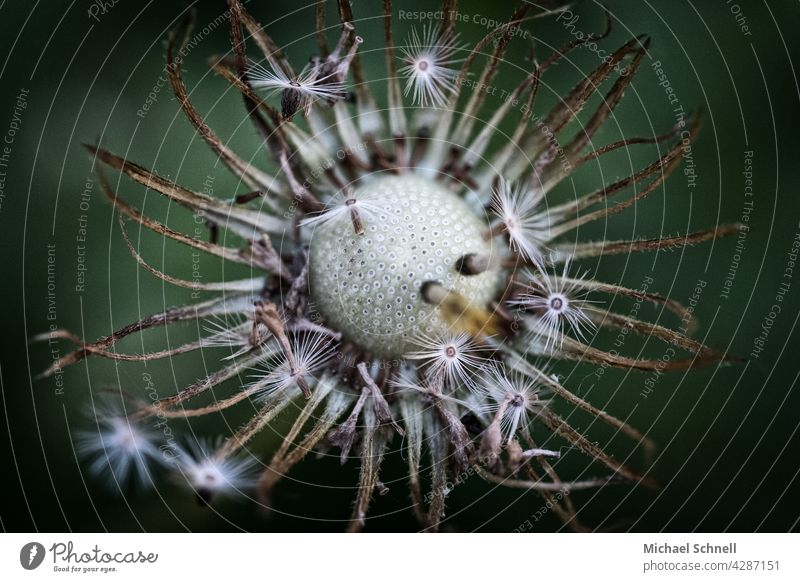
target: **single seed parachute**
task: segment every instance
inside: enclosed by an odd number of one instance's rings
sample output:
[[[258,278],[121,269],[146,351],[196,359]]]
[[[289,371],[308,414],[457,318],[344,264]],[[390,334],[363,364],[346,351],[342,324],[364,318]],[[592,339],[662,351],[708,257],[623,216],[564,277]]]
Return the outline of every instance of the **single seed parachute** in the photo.
[[[174,358],[199,349],[220,368],[173,394],[146,404],[129,394],[123,410],[97,412],[97,430],[79,435],[92,471],[111,475],[120,486],[134,479],[151,484],[167,471],[210,504],[220,495],[254,491],[258,503],[269,506],[273,487],[311,451],[336,451],[343,463],[355,457],[361,466],[349,531],[365,527],[373,494],[387,489],[380,479],[381,463],[389,450],[403,449],[413,510],[425,530],[437,530],[446,514],[447,481],[471,467],[488,482],[540,492],[569,527],[585,530],[566,491],[623,482],[655,485],[654,478],[614,458],[572,426],[555,409],[556,402],[581,410],[647,448],[652,444],[639,431],[576,395],[549,371],[551,362],[566,360],[641,370],[679,369],[732,359],[677,331],[604,309],[604,299],[617,294],[656,304],[683,318],[686,309],[668,298],[569,274],[572,262],[608,254],[679,247],[739,231],[735,225],[668,239],[578,242],[567,239],[582,226],[626,210],[655,190],[678,165],[685,145],[676,135],[696,137],[699,117],[658,137],[625,139],[598,147],[593,140],[622,98],[649,47],[648,37],[633,37],[584,77],[548,111],[538,111],[539,80],[570,52],[605,39],[609,31],[572,41],[543,59],[532,58],[518,86],[479,128],[488,93],[467,88],[491,85],[522,22],[550,15],[525,2],[470,49],[457,44],[457,0],[443,0],[442,21],[411,33],[406,46],[395,46],[392,1],[383,0],[384,39],[361,38],[349,0],[336,3],[342,27],[333,50],[329,47],[326,2],[316,2],[315,17],[319,51],[300,72],[238,0],[229,0],[232,51],[212,61],[212,69],[240,95],[265,151],[251,163],[234,152],[206,122],[189,99],[179,55],[192,32],[189,18],[167,40],[167,72],[179,105],[198,134],[248,190],[227,200],[191,190],[98,146],[87,146],[95,160],[100,185],[119,213],[121,231],[134,259],[153,275],[178,286],[215,294],[214,298],[156,313],[90,343],[65,330],[49,334],[78,346],[44,373],[50,375],[91,355],[123,362]],[[125,224],[131,221],[169,240],[250,269],[251,278],[213,282],[184,281],[154,268],[128,238]],[[554,188],[575,170],[611,152],[644,144],[663,145],[661,157],[634,173],[561,203],[551,199]],[[157,454],[162,443],[148,425],[156,420],[212,415],[249,400],[256,414],[231,434],[174,447],[169,459]],[[206,218],[211,228],[208,242],[182,233],[148,217],[111,187],[110,169]],[[593,332],[604,327],[621,328],[665,342],[686,352],[666,363],[606,352],[590,344]],[[150,353],[122,352],[120,342],[145,330],[200,320],[197,340]],[[263,461],[253,438],[290,407],[299,412],[277,450]],[[595,461],[600,475],[579,480],[559,475],[557,461],[563,444]],[[385,45],[386,81],[370,83],[359,58],[358,47]],[[566,130],[607,81],[610,88],[577,131]],[[421,473],[430,467],[430,491],[424,494]],[[504,123],[514,124],[511,135],[497,130]],[[230,232],[220,245],[219,229]],[[388,108],[376,105],[385,93]]]

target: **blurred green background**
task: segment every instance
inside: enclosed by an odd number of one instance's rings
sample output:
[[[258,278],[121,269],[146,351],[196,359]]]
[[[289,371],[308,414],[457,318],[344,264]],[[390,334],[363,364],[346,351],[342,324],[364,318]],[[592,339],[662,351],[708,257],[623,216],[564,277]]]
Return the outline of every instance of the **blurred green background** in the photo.
[[[652,36],[651,51],[613,119],[598,137],[600,142],[664,132],[675,123],[675,114],[652,64],[659,61],[685,111],[704,109],[706,122],[691,155],[697,183],[692,189],[680,170],[647,199],[624,214],[580,233],[585,239],[665,236],[741,220],[746,200],[753,200],[750,225],[728,299],[721,296],[731,264],[738,259],[735,237],[674,252],[612,257],[586,264],[602,280],[638,287],[646,276],[653,276],[652,290],[687,303],[699,281],[706,282],[695,309],[701,323],[697,336],[711,345],[748,357],[783,283],[790,283],[760,356],[740,365],[656,376],[568,365],[556,368],[582,396],[647,432],[659,445],[652,473],[665,484],[659,491],[623,486],[573,494],[583,522],[603,529],[733,531],[783,531],[797,528],[800,460],[797,334],[800,276],[785,277],[792,243],[799,231],[800,94],[793,60],[800,57],[795,29],[800,22],[797,2],[651,1],[606,0],[615,28],[602,47],[610,50],[640,32]],[[204,509],[171,483],[162,483],[156,492],[114,493],[83,472],[74,455],[69,430],[81,427],[91,392],[120,386],[143,395],[143,366],[91,359],[65,371],[61,379],[32,380],[51,363],[51,346],[28,340],[49,328],[48,312],[62,326],[92,340],[144,315],[189,300],[190,291],[170,288],[137,267],[124,246],[111,210],[92,177],[92,161],[80,144],[96,142],[197,190],[211,182],[215,195],[229,197],[238,185],[194,134],[164,82],[164,39],[189,4],[123,0],[113,3],[6,0],[0,4],[0,133],[11,141],[2,168],[2,349],[0,353],[3,488],[0,497],[0,525],[4,530],[87,531],[191,530],[340,531],[351,510],[359,464],[306,460],[276,490],[273,513],[266,517],[247,502],[224,501]],[[228,51],[228,24],[218,20],[224,1],[197,1],[197,31],[217,21],[185,60],[186,79],[197,107],[245,159],[264,160],[238,96],[208,70],[208,57]],[[452,491],[445,530],[513,531],[530,519],[535,532],[561,528],[551,514],[533,523],[544,502],[536,495],[494,488],[473,477]],[[312,9],[286,0],[251,0],[249,7],[296,64],[304,63],[314,51]],[[375,500],[367,531],[415,530],[403,481],[404,461],[393,451],[381,475],[392,491]],[[364,62],[371,79],[384,78],[380,2],[354,2]],[[216,368],[215,362],[200,355],[147,364],[158,390],[165,395]],[[547,75],[537,111],[542,112],[597,63],[597,55],[579,49]],[[150,262],[176,276],[191,278],[192,254],[145,232],[137,242]],[[483,21],[508,19],[513,5],[462,0],[461,40],[473,43],[488,31]],[[148,213],[192,234],[192,216],[124,180],[119,192]],[[541,58],[571,37],[553,17],[525,23]],[[656,150],[644,148],[607,159],[601,169],[607,182],[649,162]],[[205,435],[239,425],[253,409],[246,405],[226,416],[173,427]],[[632,451],[589,418],[569,417],[577,427],[624,459]],[[131,350],[175,344],[198,333],[189,326],[128,341]],[[594,1],[578,1],[572,8],[585,32],[603,29],[602,11]],[[596,168],[578,174],[560,188],[562,196],[594,189],[600,177]],[[237,275],[240,271],[203,258],[202,273],[209,281]],[[288,424],[288,416],[253,445],[267,454]],[[507,59],[523,69],[529,41],[516,38]],[[753,198],[745,198],[745,154],[752,150]],[[496,84],[509,90],[522,71],[508,65]],[[657,359],[665,347],[649,341],[629,347]],[[396,2],[396,10],[432,10],[434,2]],[[645,306],[641,316],[675,326],[669,315]],[[396,20],[395,36],[402,40],[418,21]],[[578,452],[563,457],[564,470],[584,467]],[[48,248],[53,250],[54,279],[48,296]],[[485,120],[499,103],[489,99],[482,115]],[[635,451],[629,462],[641,467],[646,461]],[[614,333],[596,340],[609,348]],[[80,291],[79,259],[86,268]],[[623,314],[631,303],[614,301]],[[152,107],[142,111],[152,91]]]

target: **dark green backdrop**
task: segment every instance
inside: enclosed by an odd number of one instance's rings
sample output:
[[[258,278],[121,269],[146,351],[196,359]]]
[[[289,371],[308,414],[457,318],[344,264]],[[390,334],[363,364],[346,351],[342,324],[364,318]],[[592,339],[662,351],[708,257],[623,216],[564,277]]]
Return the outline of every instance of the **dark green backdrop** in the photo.
[[[692,152],[696,187],[680,171],[636,209],[582,234],[592,238],[674,234],[740,220],[747,200],[752,200],[751,225],[727,300],[720,296],[737,253],[735,238],[659,255],[622,256],[586,264],[602,278],[635,286],[652,273],[653,289],[687,303],[699,281],[707,282],[695,307],[701,323],[698,336],[710,344],[747,357],[784,281],[790,283],[760,356],[741,365],[653,377],[609,371],[600,376],[592,366],[560,367],[569,384],[594,402],[648,432],[660,445],[653,473],[666,484],[660,491],[621,487],[575,495],[585,522],[605,528],[721,531],[784,530],[797,528],[800,460],[797,331],[800,276],[784,277],[792,242],[800,231],[798,144],[800,97],[795,69],[800,8],[796,2],[741,1],[741,7],[723,0],[606,1],[616,25],[607,49],[640,32],[652,35],[651,53],[602,139],[666,131],[676,120],[652,63],[659,60],[683,108],[706,111],[704,129]],[[163,40],[185,7],[182,3],[122,0],[104,10],[86,0],[67,1],[0,1],[0,139],[10,135],[0,206],[2,242],[1,458],[0,527],[6,530],[341,530],[350,510],[358,466],[306,461],[276,490],[276,511],[268,520],[245,502],[221,502],[210,512],[167,483],[156,493],[113,495],[83,473],[72,452],[68,426],[78,426],[90,392],[120,384],[141,393],[143,367],[90,360],[64,372],[62,391],[53,379],[31,380],[52,361],[48,345],[29,343],[29,338],[48,329],[50,309],[58,324],[93,339],[146,313],[188,300],[189,292],[170,288],[138,269],[123,245],[110,208],[92,182],[91,160],[79,144],[101,140],[104,146],[198,189],[209,179],[217,196],[230,196],[236,184],[194,135],[163,81]],[[199,107],[215,128],[247,157],[257,151],[258,143],[241,110],[241,100],[207,70],[207,57],[227,50],[227,22],[206,35],[186,59],[187,79]],[[539,497],[488,487],[473,478],[452,492],[446,526],[454,530],[512,531],[543,506]],[[311,12],[288,0],[251,0],[251,10],[287,50],[294,62],[305,62],[313,48]],[[414,530],[403,484],[397,482],[388,496],[377,498],[368,530]],[[354,2],[368,72],[383,76],[378,2]],[[203,375],[207,362],[191,357],[147,366],[159,388],[167,391]],[[541,103],[551,102],[596,62],[596,55],[580,51],[549,74]],[[150,261],[175,275],[190,277],[191,254],[145,234],[140,245]],[[524,25],[540,42],[540,55],[568,40],[568,32],[549,18]],[[193,219],[150,194],[145,210],[191,232]],[[511,13],[511,5],[463,0],[463,13],[499,20]],[[596,3],[585,0],[574,8],[585,31],[602,29],[602,15]],[[225,10],[223,0],[196,2],[200,30]],[[462,40],[473,42],[487,30],[475,21],[461,25]],[[622,176],[629,161],[623,155],[605,164],[606,177]],[[752,151],[753,198],[745,198],[745,151]],[[386,482],[402,478],[403,466],[395,454],[384,471]],[[576,423],[597,441],[608,440],[605,431],[577,417]],[[508,59],[523,66],[527,43],[517,38]],[[203,262],[208,279],[231,275],[215,262]],[[569,187],[592,188],[597,176],[578,175]],[[123,182],[122,193],[142,206],[140,189]],[[559,523],[548,516],[534,525],[537,532],[558,529]],[[395,3],[403,11],[435,7],[420,1]],[[266,434],[255,444],[268,452],[278,438]],[[48,245],[53,245],[53,278],[48,296]],[[169,343],[191,335],[193,329],[170,331]],[[234,427],[248,414],[244,409],[225,418]],[[191,424],[199,433],[220,423],[214,420]],[[660,358],[664,347],[647,344],[646,355]],[[403,39],[413,22],[398,22],[397,36]],[[163,344],[165,335],[147,335],[147,346]],[[625,443],[610,442],[612,451],[626,455]],[[157,96],[147,112],[141,111],[152,90]],[[513,87],[513,70],[497,81]]]

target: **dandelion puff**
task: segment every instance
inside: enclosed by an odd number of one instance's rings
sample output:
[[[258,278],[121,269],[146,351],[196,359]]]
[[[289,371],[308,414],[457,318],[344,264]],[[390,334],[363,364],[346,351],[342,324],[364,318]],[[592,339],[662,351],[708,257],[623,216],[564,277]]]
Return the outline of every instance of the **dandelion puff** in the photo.
[[[472,390],[475,386],[474,376],[484,363],[486,358],[479,356],[480,348],[469,334],[449,332],[435,336],[421,335],[417,341],[421,350],[407,354],[409,359],[422,361],[429,366],[429,373],[434,376],[441,376],[447,385],[451,387],[460,385]]]
[[[327,100],[331,102],[343,99],[346,95],[346,86],[337,80],[335,72],[321,77],[317,75],[318,68],[308,65],[298,74],[294,77],[290,77],[277,67],[272,71],[255,62],[248,67],[248,77],[253,88],[267,91],[268,96],[281,92],[282,114],[284,118],[290,118],[300,109],[306,110],[306,115],[310,106],[317,100]]]
[[[424,377],[419,377],[417,367],[405,362],[401,364],[396,373],[390,381],[393,390],[399,394],[412,395],[417,395],[420,393],[429,393],[430,389]]]
[[[559,277],[548,274],[542,274],[534,278],[535,284],[529,286],[523,295],[509,301],[509,305],[534,313],[534,317],[528,321],[528,328],[533,339],[542,343],[545,352],[561,345],[566,328],[584,340],[586,332],[595,328],[594,322],[589,317],[586,310],[590,302],[585,299],[585,293],[581,293],[579,282],[567,280],[571,261],[568,257],[564,264],[563,275]],[[585,274],[577,279],[584,278]]]
[[[395,52],[390,1],[384,3],[385,45],[391,110],[379,109],[366,70],[355,56],[363,39],[355,34],[351,2],[339,2],[342,31],[335,49],[329,50],[322,2],[315,14],[321,55],[299,73],[237,0],[229,1],[236,63],[247,62],[242,25],[268,55],[246,72],[246,84],[225,58],[214,66],[246,98],[247,112],[281,171],[259,170],[224,144],[191,103],[177,67],[168,67],[179,104],[200,136],[250,191],[226,202],[195,192],[99,147],[87,146],[96,161],[208,218],[216,235],[221,227],[244,240],[234,246],[207,243],[155,221],[121,199],[101,173],[102,188],[119,211],[160,235],[262,273],[264,283],[256,292],[219,285],[226,296],[158,311],[91,344],[63,329],[43,336],[75,343],[77,348],[49,365],[45,377],[92,356],[139,361],[143,356],[118,353],[116,342],[151,329],[171,329],[174,324],[248,308],[248,319],[211,320],[201,339],[188,347],[223,346],[231,351],[207,354],[219,361],[232,352],[234,359],[136,413],[153,419],[206,416],[255,396],[260,406],[226,447],[209,455],[203,447],[173,461],[189,485],[204,498],[250,484],[249,463],[224,454],[267,427],[284,404],[301,393],[310,399],[272,464],[290,464],[306,451],[289,447],[293,443],[324,448],[344,444],[362,458],[356,506],[348,530],[361,529],[379,481],[381,460],[396,446],[385,426],[401,415],[405,422],[411,492],[417,515],[427,532],[437,529],[444,516],[447,482],[473,463],[477,434],[488,460],[484,478],[516,487],[537,488],[513,473],[526,456],[548,454],[542,450],[522,451],[518,439],[534,416],[593,459],[634,482],[647,479],[615,461],[555,414],[548,414],[540,394],[558,393],[568,403],[638,438],[640,434],[528,367],[526,356],[511,349],[516,323],[506,318],[507,281],[531,281],[531,293],[516,300],[524,323],[552,360],[581,357],[552,347],[589,327],[581,292],[584,288],[639,297],[639,291],[597,281],[571,286],[548,272],[551,239],[637,204],[679,165],[681,149],[698,134],[699,117],[687,121],[686,134],[644,138],[630,137],[583,152],[612,114],[647,52],[650,41],[636,36],[610,55],[631,73],[617,77],[618,68],[602,63],[548,111],[536,99],[542,73],[564,69],[553,65],[581,44],[572,42],[533,67],[511,95],[526,103],[525,107],[498,106],[490,124],[478,130],[472,122],[489,104],[483,91],[458,99],[460,74],[496,77],[514,36],[506,25],[494,28],[469,53],[476,57],[492,42],[491,54],[455,66],[454,33],[459,21],[445,5],[445,20],[412,33],[405,51]],[[104,416],[82,450],[93,457],[93,468],[142,479],[147,461],[163,462],[151,438],[118,414]],[[663,157],[619,180],[595,184],[580,199],[548,207],[546,191],[582,165],[621,148],[672,141]],[[576,256],[601,256],[622,250],[656,250],[741,232],[732,225],[679,238],[575,244]],[[675,332],[619,314],[613,321],[695,349],[708,363],[727,358]],[[661,369],[663,362],[596,351],[589,359],[631,369]],[[208,404],[220,383],[239,378],[252,365],[256,374],[227,399]],[[426,505],[420,490],[421,447],[426,439],[431,460],[431,498]],[[281,102],[265,116],[250,110],[252,88]],[[489,221],[475,192],[486,192],[493,176],[499,176]],[[282,123],[302,109],[309,117],[307,130]],[[624,189],[633,193],[620,202],[586,212]],[[683,314],[687,309],[653,293],[646,298]],[[325,412],[309,433],[299,436],[317,406]],[[355,81],[352,107],[344,102],[349,68]],[[585,125],[577,117],[595,98],[602,97]],[[670,369],[687,369],[697,363],[697,358],[670,362]],[[549,470],[543,478],[559,488],[570,484]],[[499,126],[517,126],[504,140],[490,130]],[[564,143],[565,166],[559,170],[555,142]],[[475,352],[462,333],[469,332],[486,355]],[[332,113],[312,111],[320,100],[334,106]],[[169,44],[191,37],[182,25]],[[397,69],[402,67],[406,98],[401,100]],[[516,23],[528,18],[523,6],[511,16]],[[574,524],[574,511],[565,504],[564,520]],[[184,42],[168,51],[171,57],[188,47]],[[256,208],[245,203],[259,198],[266,203]],[[441,105],[457,109],[444,116]],[[552,131],[543,136],[542,119]]]
[[[208,319],[203,328],[209,335],[202,340],[203,347],[231,349],[231,353],[222,360],[233,359],[250,351],[253,347],[250,341],[253,324],[246,316],[238,314],[227,314],[223,316],[215,315]]]
[[[538,414],[548,402],[540,398],[541,389],[536,381],[516,370],[509,370],[502,363],[486,367],[482,380],[482,387],[487,397],[486,412],[500,417],[499,423],[504,442],[508,442],[520,428],[528,427],[532,415]]]
[[[293,336],[291,340],[291,346],[295,361],[295,367],[293,371],[291,364],[284,354],[279,357],[275,366],[274,351],[265,352],[265,358],[269,364],[273,364],[267,372],[260,369],[253,375],[254,381],[246,387],[247,391],[258,394],[261,399],[267,398],[275,392],[288,390],[303,380],[313,380],[315,373],[322,369],[333,357],[335,353],[335,343],[330,336],[319,333],[305,333]]]
[[[427,406],[433,406],[435,400],[449,403],[470,411],[481,414],[485,413],[485,392],[474,382],[474,389],[461,393],[445,393],[441,391],[442,379],[432,374],[420,372],[410,367],[405,366],[400,368],[398,375],[390,381],[391,387],[398,396],[412,399],[421,398]]]
[[[304,219],[300,222],[301,226],[315,227],[327,224],[336,224],[345,219],[349,220],[357,234],[363,234],[365,227],[364,219],[368,221],[381,212],[383,208],[378,196],[368,194],[356,196],[349,190],[336,192],[327,203],[324,209],[316,214]]]
[[[314,67],[308,65],[292,79],[279,69],[272,71],[255,62],[248,67],[248,76],[254,88],[266,90],[270,95],[287,89],[297,91],[305,97],[315,100],[322,99],[339,100],[345,97],[345,84],[333,80],[334,73],[319,78]]]
[[[400,73],[407,77],[404,93],[407,96],[413,92],[413,104],[423,106],[433,105],[439,107],[445,105],[448,96],[454,92],[457,71],[449,67],[460,60],[451,58],[457,49],[455,37],[440,37],[437,29],[431,23],[423,28],[421,37],[415,29],[411,31],[406,47],[400,49],[404,56],[402,61],[407,64],[399,69]]]
[[[465,393],[461,401],[464,408],[465,414],[470,413],[474,415],[483,425],[487,425],[491,423],[490,408],[487,404],[487,392],[483,384],[484,381],[483,376],[484,370],[477,377],[474,384],[474,389]]]
[[[105,475],[111,483],[125,483],[132,481],[140,485],[152,485],[151,466],[163,462],[164,458],[155,442],[155,435],[124,416],[99,413],[97,420],[97,431],[85,430],[76,433],[76,449],[78,454],[88,459],[88,469],[96,475]]]
[[[524,183],[514,186],[507,180],[501,179],[498,186],[494,191],[492,209],[500,219],[503,229],[508,235],[513,249],[535,265],[538,269],[543,270],[545,262],[544,251],[547,240],[547,234],[554,219],[552,213],[548,213],[539,207],[545,195],[539,190],[527,187]]]
[[[205,443],[191,442],[188,450],[180,450],[176,458],[174,469],[176,473],[180,475],[182,484],[189,487],[204,501],[209,502],[211,498],[223,495],[234,495],[254,486],[256,481],[255,470],[256,461],[252,458],[243,456],[224,457],[214,454],[212,447]]]

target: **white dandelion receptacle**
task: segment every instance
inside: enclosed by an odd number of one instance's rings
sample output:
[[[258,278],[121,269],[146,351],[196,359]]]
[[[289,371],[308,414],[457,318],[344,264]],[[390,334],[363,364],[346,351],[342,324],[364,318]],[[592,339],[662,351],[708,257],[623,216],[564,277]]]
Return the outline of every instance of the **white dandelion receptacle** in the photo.
[[[367,198],[374,200],[372,209],[361,213],[365,232],[360,235],[355,232],[348,216],[319,224],[311,231],[309,266],[311,298],[325,319],[348,339],[364,349],[386,358],[401,358],[418,347],[420,335],[445,334],[450,326],[437,312],[440,308],[423,301],[420,289],[424,281],[437,281],[484,309],[496,295],[502,283],[503,272],[499,268],[471,276],[460,275],[455,266],[459,258],[470,253],[496,255],[506,251],[499,245],[484,238],[486,219],[477,215],[465,201],[436,181],[412,175],[400,176],[379,176],[353,192],[351,199]]]

